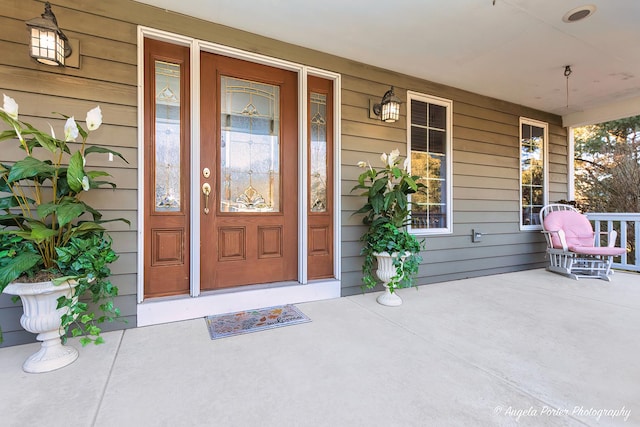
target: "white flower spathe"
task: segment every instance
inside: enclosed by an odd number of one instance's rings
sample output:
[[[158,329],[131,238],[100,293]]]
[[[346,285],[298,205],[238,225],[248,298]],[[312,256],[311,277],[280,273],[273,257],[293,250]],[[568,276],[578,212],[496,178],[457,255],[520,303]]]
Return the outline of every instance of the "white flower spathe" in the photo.
[[[357,164],[357,166],[361,168],[365,168],[367,167],[367,163],[363,161],[359,161]]]
[[[85,175],[82,180],[82,187],[84,191],[89,191],[90,187],[89,180],[88,176]]]
[[[86,121],[87,127],[89,131],[93,131],[99,128],[102,123],[102,115],[101,110],[99,106],[98,106],[88,112],[86,117]]]
[[[395,163],[399,157],[400,154],[398,149],[393,149],[395,150],[392,150],[388,157],[388,163],[389,167],[392,167],[396,164]]]
[[[64,126],[65,142],[70,142],[75,141],[79,134],[78,127],[73,116],[68,118]]]
[[[411,172],[410,167],[410,159],[411,158],[407,157],[404,162],[403,166],[405,171],[409,174]]]
[[[387,162],[387,157],[388,157],[386,153],[382,153],[380,158],[383,163],[386,164]]]
[[[15,100],[5,94],[3,94],[3,106],[2,110],[6,112],[8,116],[15,120],[19,119],[18,118],[18,109],[19,107]]]
[[[49,123],[48,123],[50,128],[50,132],[51,136],[55,139],[56,137],[55,132],[53,126]]]

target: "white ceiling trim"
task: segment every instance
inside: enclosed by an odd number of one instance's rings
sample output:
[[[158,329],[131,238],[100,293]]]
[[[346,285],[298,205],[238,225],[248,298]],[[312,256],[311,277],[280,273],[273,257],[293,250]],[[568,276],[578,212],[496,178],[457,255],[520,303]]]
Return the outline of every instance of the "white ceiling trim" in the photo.
[[[604,122],[633,116],[640,115],[640,97],[612,102],[586,111],[573,113],[562,116],[563,126],[568,127],[576,127]]]

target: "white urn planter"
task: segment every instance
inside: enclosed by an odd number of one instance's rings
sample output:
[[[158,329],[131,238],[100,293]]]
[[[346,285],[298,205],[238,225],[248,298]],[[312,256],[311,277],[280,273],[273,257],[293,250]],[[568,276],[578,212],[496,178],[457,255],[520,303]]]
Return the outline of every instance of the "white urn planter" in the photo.
[[[22,301],[24,313],[21,317],[20,323],[25,330],[39,335],[35,338],[42,342],[40,350],[27,358],[23,365],[23,371],[30,373],[40,373],[52,371],[68,365],[75,361],[78,356],[78,351],[74,347],[63,345],[60,338],[63,333],[61,326],[61,316],[68,312],[68,308],[57,309],[57,300],[62,296],[70,297],[77,282],[66,282],[56,286],[50,281],[34,283],[12,283],[6,286],[3,293],[19,296]]]
[[[400,255],[396,252],[394,253],[382,252],[380,253],[373,253],[377,260],[378,267],[376,271],[376,275],[383,283],[385,290],[382,294],[378,296],[376,300],[379,304],[387,306],[398,306],[402,304],[402,299],[397,294],[397,292],[391,292],[388,284],[397,274],[396,268],[392,261]],[[400,258],[402,262],[409,254],[408,252]],[[399,278],[402,278],[402,274]]]

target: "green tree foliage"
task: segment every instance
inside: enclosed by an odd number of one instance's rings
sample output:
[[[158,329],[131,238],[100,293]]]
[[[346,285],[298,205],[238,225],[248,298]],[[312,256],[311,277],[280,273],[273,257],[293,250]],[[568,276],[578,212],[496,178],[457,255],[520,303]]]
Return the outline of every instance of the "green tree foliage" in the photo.
[[[576,200],[588,210],[592,212],[640,212],[640,115],[628,118],[574,129],[575,151],[575,178]]]

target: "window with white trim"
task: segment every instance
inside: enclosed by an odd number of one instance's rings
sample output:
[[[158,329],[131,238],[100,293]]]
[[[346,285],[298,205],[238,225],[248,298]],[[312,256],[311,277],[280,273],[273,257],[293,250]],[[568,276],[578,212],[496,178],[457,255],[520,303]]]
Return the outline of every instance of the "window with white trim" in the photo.
[[[408,140],[408,146],[407,151],[410,155],[411,173],[420,177],[418,181],[426,186],[421,193],[411,194],[411,215],[410,230],[416,234],[452,233],[452,101],[409,91],[407,95],[408,105],[408,128],[407,132]]]
[[[539,211],[547,203],[548,195],[548,123],[520,117],[520,219],[520,226],[522,230],[536,230],[540,229]]]

